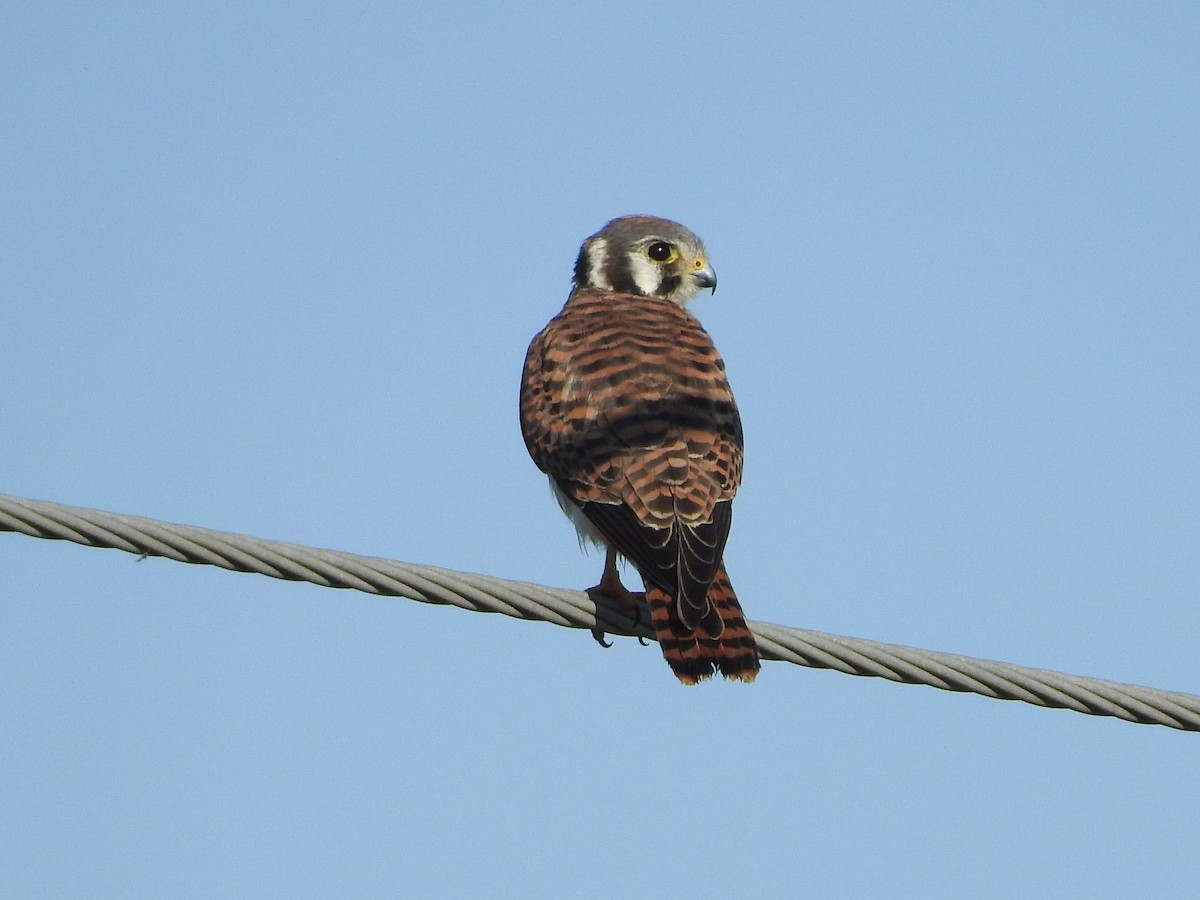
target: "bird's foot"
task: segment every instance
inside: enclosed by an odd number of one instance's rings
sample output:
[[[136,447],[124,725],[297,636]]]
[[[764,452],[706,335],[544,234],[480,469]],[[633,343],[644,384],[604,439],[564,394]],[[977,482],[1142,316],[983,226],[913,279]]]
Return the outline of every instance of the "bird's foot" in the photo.
[[[599,584],[587,589],[586,592],[595,603],[600,598],[616,602],[633,620],[632,626],[635,630],[641,622],[641,604],[644,599],[644,592],[632,592],[626,589],[615,574],[611,579],[607,571]],[[599,626],[591,630],[594,639],[605,648],[611,647],[612,643],[605,640],[605,632]],[[639,642],[645,645],[644,640],[639,636]]]

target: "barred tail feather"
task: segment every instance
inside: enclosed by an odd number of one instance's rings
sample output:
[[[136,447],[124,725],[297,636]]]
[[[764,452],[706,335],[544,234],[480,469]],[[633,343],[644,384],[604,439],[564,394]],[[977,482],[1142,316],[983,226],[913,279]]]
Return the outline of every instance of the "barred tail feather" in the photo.
[[[682,683],[694,684],[710,677],[716,672],[729,679],[753,682],[760,668],[758,653],[754,639],[746,624],[738,601],[722,563],[708,592],[709,612],[696,629],[687,628],[682,621],[677,603],[671,595],[656,586],[647,585],[645,598],[649,608],[651,622],[665,660]],[[713,621],[717,615],[721,624]]]

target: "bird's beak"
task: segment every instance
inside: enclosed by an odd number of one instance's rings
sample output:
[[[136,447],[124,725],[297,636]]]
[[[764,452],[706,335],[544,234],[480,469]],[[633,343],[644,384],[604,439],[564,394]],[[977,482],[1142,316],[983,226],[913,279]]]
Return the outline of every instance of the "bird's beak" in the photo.
[[[711,265],[704,261],[703,267],[695,270],[691,274],[699,288],[709,288],[715,295],[715,291],[717,284],[717,277],[715,272]]]

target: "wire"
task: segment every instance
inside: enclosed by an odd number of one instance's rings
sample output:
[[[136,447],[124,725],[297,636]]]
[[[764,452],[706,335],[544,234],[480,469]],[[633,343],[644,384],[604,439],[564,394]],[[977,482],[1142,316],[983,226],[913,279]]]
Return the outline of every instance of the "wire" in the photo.
[[[279,578],[506,615],[570,627],[654,639],[647,625],[636,625],[618,606],[595,602],[583,592],[280,542],[150,519],[26,499],[0,494],[0,530],[54,539]],[[1166,691],[938,652],[750,621],[763,658],[836,671],[1034,704],[1190,731],[1200,731],[1200,696]]]

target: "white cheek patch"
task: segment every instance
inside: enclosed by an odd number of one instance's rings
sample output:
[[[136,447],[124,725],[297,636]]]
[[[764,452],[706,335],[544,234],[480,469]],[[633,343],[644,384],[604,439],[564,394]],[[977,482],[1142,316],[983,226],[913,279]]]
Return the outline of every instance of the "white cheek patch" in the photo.
[[[612,290],[612,285],[606,274],[608,259],[608,250],[607,241],[603,238],[596,238],[588,244],[587,250],[589,286],[596,289],[605,290]]]
[[[640,252],[633,252],[629,254],[630,274],[633,282],[640,293],[650,296],[657,293],[661,285],[661,268]]]

